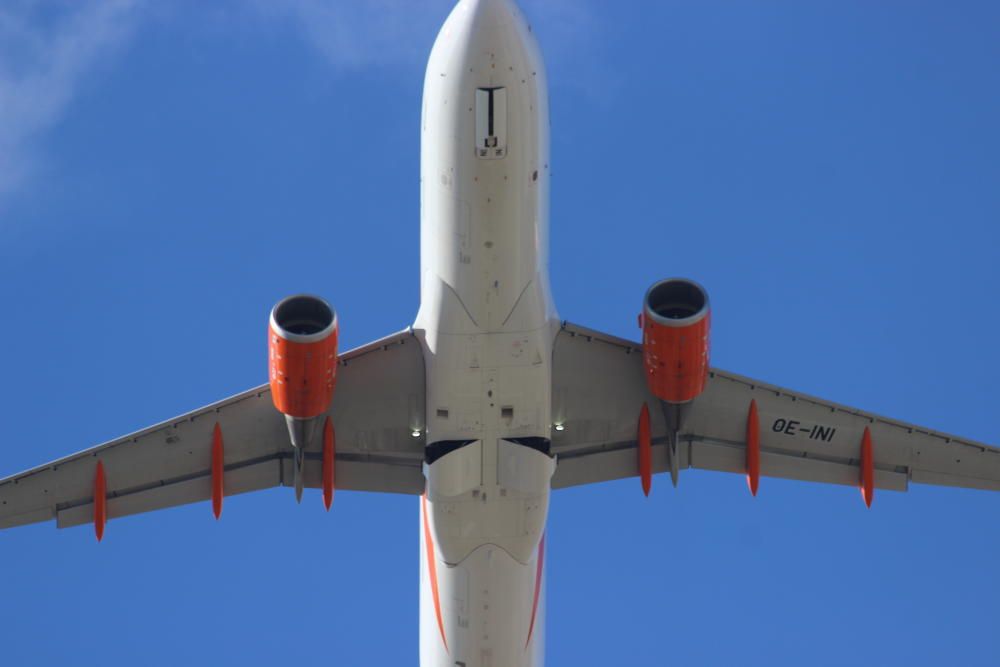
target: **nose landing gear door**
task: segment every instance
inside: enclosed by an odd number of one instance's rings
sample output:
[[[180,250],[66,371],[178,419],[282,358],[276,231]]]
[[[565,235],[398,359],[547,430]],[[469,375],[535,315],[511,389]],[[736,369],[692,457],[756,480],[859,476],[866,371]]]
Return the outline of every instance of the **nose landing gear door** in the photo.
[[[507,150],[507,110],[506,89],[502,87],[495,88],[479,88],[476,92],[476,155],[482,159],[500,159],[506,156]]]

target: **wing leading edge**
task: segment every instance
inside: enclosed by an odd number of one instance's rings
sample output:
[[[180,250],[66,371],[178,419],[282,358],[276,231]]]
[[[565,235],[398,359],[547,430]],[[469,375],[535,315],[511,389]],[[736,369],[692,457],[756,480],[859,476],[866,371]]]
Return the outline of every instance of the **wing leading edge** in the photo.
[[[862,475],[861,445],[866,427],[871,434],[875,488],[905,491],[912,482],[1000,491],[1000,449],[977,442],[884,418],[713,368],[706,390],[685,409],[678,436],[678,466],[741,473],[747,472],[747,423],[752,400],[756,405],[759,423],[760,475],[857,486]],[[558,334],[554,350],[553,412],[557,423],[552,451],[560,458],[552,486],[565,487],[638,475],[636,442],[639,413],[644,402],[650,406],[653,472],[669,470],[666,423],[646,385],[641,345],[567,323]]]
[[[0,480],[0,529],[55,519],[60,528],[94,521],[95,472],[99,461],[105,470],[107,519],[211,499],[212,495],[212,455],[214,426],[219,425],[223,443],[223,485],[225,496],[292,484],[291,452],[284,417],[275,410],[266,384],[174,419],[13,476]],[[338,389],[329,412],[336,429],[335,480],[338,489],[418,494],[423,491],[424,364],[420,347],[410,331],[405,331],[345,353],[339,360]],[[306,453],[305,486],[321,486],[321,442]]]
[[[750,402],[756,403],[759,418],[760,472],[766,476],[849,485],[859,485],[862,435],[867,427],[873,439],[874,488],[905,491],[912,482],[1000,491],[1000,448],[873,415],[713,368],[706,391],[686,411],[678,436],[678,467],[746,473],[746,430]],[[115,518],[212,498],[212,443],[216,423],[224,442],[224,494],[233,495],[292,483],[291,452],[283,417],[274,410],[267,384],[174,419],[0,481],[0,529],[55,519],[59,528],[93,522],[95,472],[99,460],[106,471],[106,517]],[[653,472],[669,471],[666,423],[646,385],[640,344],[567,323],[559,331],[554,349],[552,450],[559,462],[551,484],[557,488],[637,476],[637,423],[642,404],[649,405]],[[425,380],[422,352],[409,330],[350,351],[340,358],[337,392],[329,413],[336,427],[336,488],[420,495],[423,490]],[[319,442],[307,454],[305,486],[321,487],[322,455]]]

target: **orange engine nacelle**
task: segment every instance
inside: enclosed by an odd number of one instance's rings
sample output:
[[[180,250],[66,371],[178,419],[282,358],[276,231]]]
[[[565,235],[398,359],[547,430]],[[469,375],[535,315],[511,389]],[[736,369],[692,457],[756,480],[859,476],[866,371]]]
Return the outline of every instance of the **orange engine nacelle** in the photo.
[[[326,301],[315,296],[297,295],[282,300],[271,311],[268,336],[269,379],[273,401],[277,410],[289,417],[304,419],[318,417],[329,409],[334,393],[336,381],[338,326],[336,313]]]
[[[644,361],[648,384],[652,394],[663,401],[676,404],[690,402],[704,391],[708,379],[709,359],[710,308],[707,293],[699,284],[683,279],[668,279],[654,284],[645,295],[641,320]]]

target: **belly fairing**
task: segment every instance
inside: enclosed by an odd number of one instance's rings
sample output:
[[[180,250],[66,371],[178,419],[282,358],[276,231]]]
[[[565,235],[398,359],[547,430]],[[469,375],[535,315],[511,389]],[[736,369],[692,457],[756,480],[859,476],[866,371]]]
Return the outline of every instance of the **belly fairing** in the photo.
[[[439,559],[437,548],[427,549],[426,539],[434,540],[432,531],[421,530],[421,627],[420,650],[422,667],[453,667],[458,664],[468,667],[541,667],[544,656],[544,541],[540,541],[525,564],[520,562],[498,545],[487,543],[476,548],[457,564],[449,565]],[[435,579],[430,576],[429,557],[435,559]]]

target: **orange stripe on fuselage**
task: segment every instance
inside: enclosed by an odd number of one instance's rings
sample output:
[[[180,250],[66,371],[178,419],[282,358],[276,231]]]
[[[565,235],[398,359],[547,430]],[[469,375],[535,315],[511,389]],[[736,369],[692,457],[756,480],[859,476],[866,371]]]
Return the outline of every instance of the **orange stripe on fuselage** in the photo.
[[[543,570],[545,543],[545,535],[543,534],[539,543],[538,552],[535,587],[534,592],[533,607],[527,640],[525,646],[526,649],[530,643],[536,618],[541,588]]]
[[[445,634],[440,603],[440,599],[435,554],[432,536],[428,520],[426,492],[422,497],[422,508],[424,528],[424,535],[426,547],[426,556],[431,587],[436,616],[442,640],[446,649],[450,654]]]

